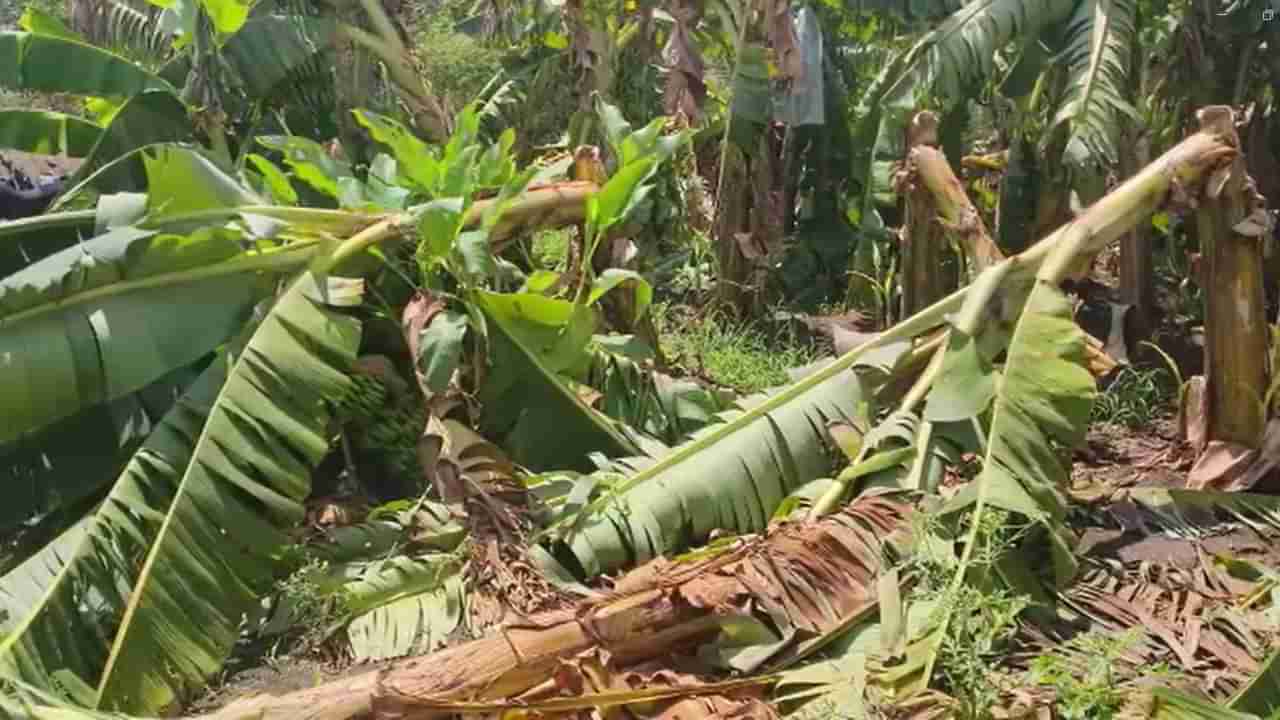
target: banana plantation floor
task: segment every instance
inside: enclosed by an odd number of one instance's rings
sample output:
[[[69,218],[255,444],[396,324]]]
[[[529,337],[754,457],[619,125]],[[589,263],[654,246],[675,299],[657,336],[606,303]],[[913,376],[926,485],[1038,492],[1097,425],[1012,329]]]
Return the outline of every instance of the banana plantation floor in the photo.
[[[1075,637],[1094,630],[1113,634],[1129,623],[1161,624],[1154,617],[1172,598],[1136,590],[1144,580],[1156,578],[1165,589],[1183,587],[1188,597],[1224,597],[1221,590],[1240,590],[1225,573],[1216,571],[1214,558],[1229,558],[1272,569],[1280,569],[1280,532],[1241,523],[1199,523],[1196,536],[1187,536],[1150,522],[1151,516],[1130,498],[1148,489],[1183,489],[1194,457],[1190,447],[1179,439],[1175,418],[1164,413],[1139,430],[1111,423],[1095,423],[1089,432],[1086,445],[1076,452],[1073,463],[1071,524],[1081,537],[1077,555],[1090,566],[1111,568],[1105,581],[1087,571],[1077,584],[1086,595],[1102,588],[1106,594],[1147,608],[1128,612],[1116,606],[1114,614],[1093,616],[1088,627],[1073,627],[1069,635]],[[270,647],[256,656],[248,652],[199,698],[186,709],[193,714],[211,713],[233,702],[260,695],[283,695],[385,667],[395,662],[355,663],[310,652],[277,652]],[[1220,644],[1184,637],[1185,628],[1170,626],[1163,631],[1187,642],[1186,653],[1196,655],[1195,643],[1204,642],[1210,655],[1231,656]],[[1015,655],[995,661],[996,668],[1007,664],[1025,668],[1026,658]],[[1055,645],[1064,636],[1050,636],[1033,653]],[[1207,614],[1215,606],[1189,603],[1187,609],[1199,608]],[[1238,668],[1237,673],[1248,674],[1253,668]]]

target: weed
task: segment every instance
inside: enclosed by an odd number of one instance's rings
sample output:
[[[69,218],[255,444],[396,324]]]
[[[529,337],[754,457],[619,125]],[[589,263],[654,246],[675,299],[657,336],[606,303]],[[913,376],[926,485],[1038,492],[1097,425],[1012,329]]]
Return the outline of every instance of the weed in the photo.
[[[1095,422],[1106,423],[1138,429],[1148,426],[1151,422],[1162,415],[1169,406],[1176,393],[1175,380],[1166,368],[1142,368],[1127,366],[1120,369],[1109,386],[1097,396],[1093,408],[1093,418]]]
[[[945,615],[948,620],[934,668],[934,678],[956,702],[956,717],[965,720],[985,719],[1004,693],[1016,685],[1016,677],[1000,666],[1000,661],[1018,628],[1018,617],[1028,606],[1028,598],[985,583],[962,583],[956,587],[952,584],[959,562],[956,551],[956,539],[966,537],[974,515],[969,511],[957,523],[927,511],[912,519],[915,547],[901,569],[911,580],[910,602],[933,602],[932,629]],[[1016,523],[1015,516],[1001,510],[989,509],[983,513],[978,530],[978,544],[969,560],[969,573],[979,573],[990,568],[1021,541],[1030,525]]]
[[[801,341],[795,334],[782,331],[771,332],[749,324],[735,323],[714,311],[700,318],[678,313],[676,306],[656,303],[653,309],[655,324],[664,340],[664,353],[686,368],[707,376],[710,380],[742,392],[755,392],[789,382],[787,370],[811,362],[815,356],[814,348]]]
[[[978,720],[990,717],[990,709],[996,706],[1001,696],[1014,685],[1014,676],[998,668],[998,659],[1003,656],[1017,629],[1016,619],[1029,603],[1024,596],[1016,596],[1003,589],[984,591],[969,585],[962,585],[947,597],[951,613],[946,635],[942,643],[935,669],[949,692],[957,701],[958,716],[967,720]]]
[[[1126,632],[1116,636],[1089,633],[1072,639],[1060,652],[1038,657],[1033,661],[1030,671],[1030,679],[1034,684],[1052,686],[1056,692],[1056,708],[1062,720],[1109,720],[1117,715],[1125,701],[1125,693],[1117,679],[1114,668],[1122,653],[1141,638],[1140,628],[1132,628]]]
[[[346,600],[342,593],[333,589],[333,583],[328,580],[329,571],[328,562],[312,559],[275,584],[276,610],[269,624],[275,626],[274,631],[281,636],[273,649],[272,656],[281,648],[304,652],[314,651],[322,645],[330,628],[347,610]]]
[[[1016,684],[1014,675],[999,667],[999,660],[1017,631],[1017,618],[1029,604],[1028,599],[1003,588],[965,583],[953,587],[952,580],[958,566],[954,539],[967,536],[973,513],[967,513],[958,524],[946,522],[930,512],[913,518],[913,536],[917,538],[915,549],[903,567],[914,581],[910,595],[914,601],[935,602],[934,618],[948,617],[946,633],[942,640],[934,668],[935,678],[957,702],[957,717],[972,720],[990,717],[988,709],[995,707],[1002,695]],[[978,543],[970,559],[970,571],[980,571],[995,564],[1021,540],[1029,526],[1013,522],[1012,514],[996,509],[989,509],[983,513],[977,537]]]
[[[530,244],[530,261],[535,269],[542,269],[563,271],[568,254],[572,231],[567,229],[540,231],[534,235]]]

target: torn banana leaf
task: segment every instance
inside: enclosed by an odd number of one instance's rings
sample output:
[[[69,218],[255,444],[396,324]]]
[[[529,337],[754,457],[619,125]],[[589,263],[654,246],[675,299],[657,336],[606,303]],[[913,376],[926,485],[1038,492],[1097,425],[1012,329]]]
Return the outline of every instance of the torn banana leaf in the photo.
[[[301,520],[311,472],[328,450],[331,406],[353,386],[349,376],[361,335],[360,322],[322,305],[316,280],[308,273],[301,275],[256,323],[193,384],[134,456],[63,567],[0,644],[0,672],[52,692],[63,692],[67,675],[92,692],[92,706],[150,713],[173,705],[219,670],[238,635],[241,616],[270,585],[278,551],[287,541],[286,529]]]

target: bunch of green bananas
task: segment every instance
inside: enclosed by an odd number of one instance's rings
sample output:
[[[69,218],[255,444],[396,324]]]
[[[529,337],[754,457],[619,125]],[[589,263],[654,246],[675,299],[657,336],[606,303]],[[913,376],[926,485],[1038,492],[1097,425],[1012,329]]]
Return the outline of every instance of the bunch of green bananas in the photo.
[[[397,478],[418,480],[422,474],[417,455],[417,443],[424,430],[427,418],[425,409],[419,402],[399,403],[379,414],[363,427],[358,439],[358,446],[361,451],[375,454],[390,473]]]
[[[356,423],[364,424],[373,420],[387,405],[389,391],[385,383],[377,377],[363,373],[357,373],[352,376],[352,383],[345,394],[335,404],[336,415],[343,424]]]
[[[411,480],[416,487],[422,474],[417,457],[416,444],[425,427],[426,411],[416,397],[398,399],[393,397],[386,383],[377,376],[365,373],[353,373],[350,389],[336,404],[336,414],[339,421],[349,432],[354,451],[366,461],[371,462],[395,480]]]

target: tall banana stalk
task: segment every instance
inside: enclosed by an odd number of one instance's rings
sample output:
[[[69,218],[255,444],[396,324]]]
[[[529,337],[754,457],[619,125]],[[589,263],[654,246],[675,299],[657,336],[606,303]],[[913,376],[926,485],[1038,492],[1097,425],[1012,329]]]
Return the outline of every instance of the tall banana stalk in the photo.
[[[1207,439],[1234,443],[1250,449],[1260,447],[1267,414],[1262,395],[1267,385],[1266,357],[1269,340],[1263,285],[1262,237],[1269,227],[1264,200],[1254,189],[1242,157],[1236,157],[1231,164],[1219,170],[1210,180],[1203,202],[1196,212],[1195,227],[1205,260],[1204,277],[1206,396],[1208,400]],[[1205,108],[1197,116],[1202,128],[1210,128],[1237,141],[1231,110],[1224,108]],[[1251,216],[1265,220],[1247,222]]]

